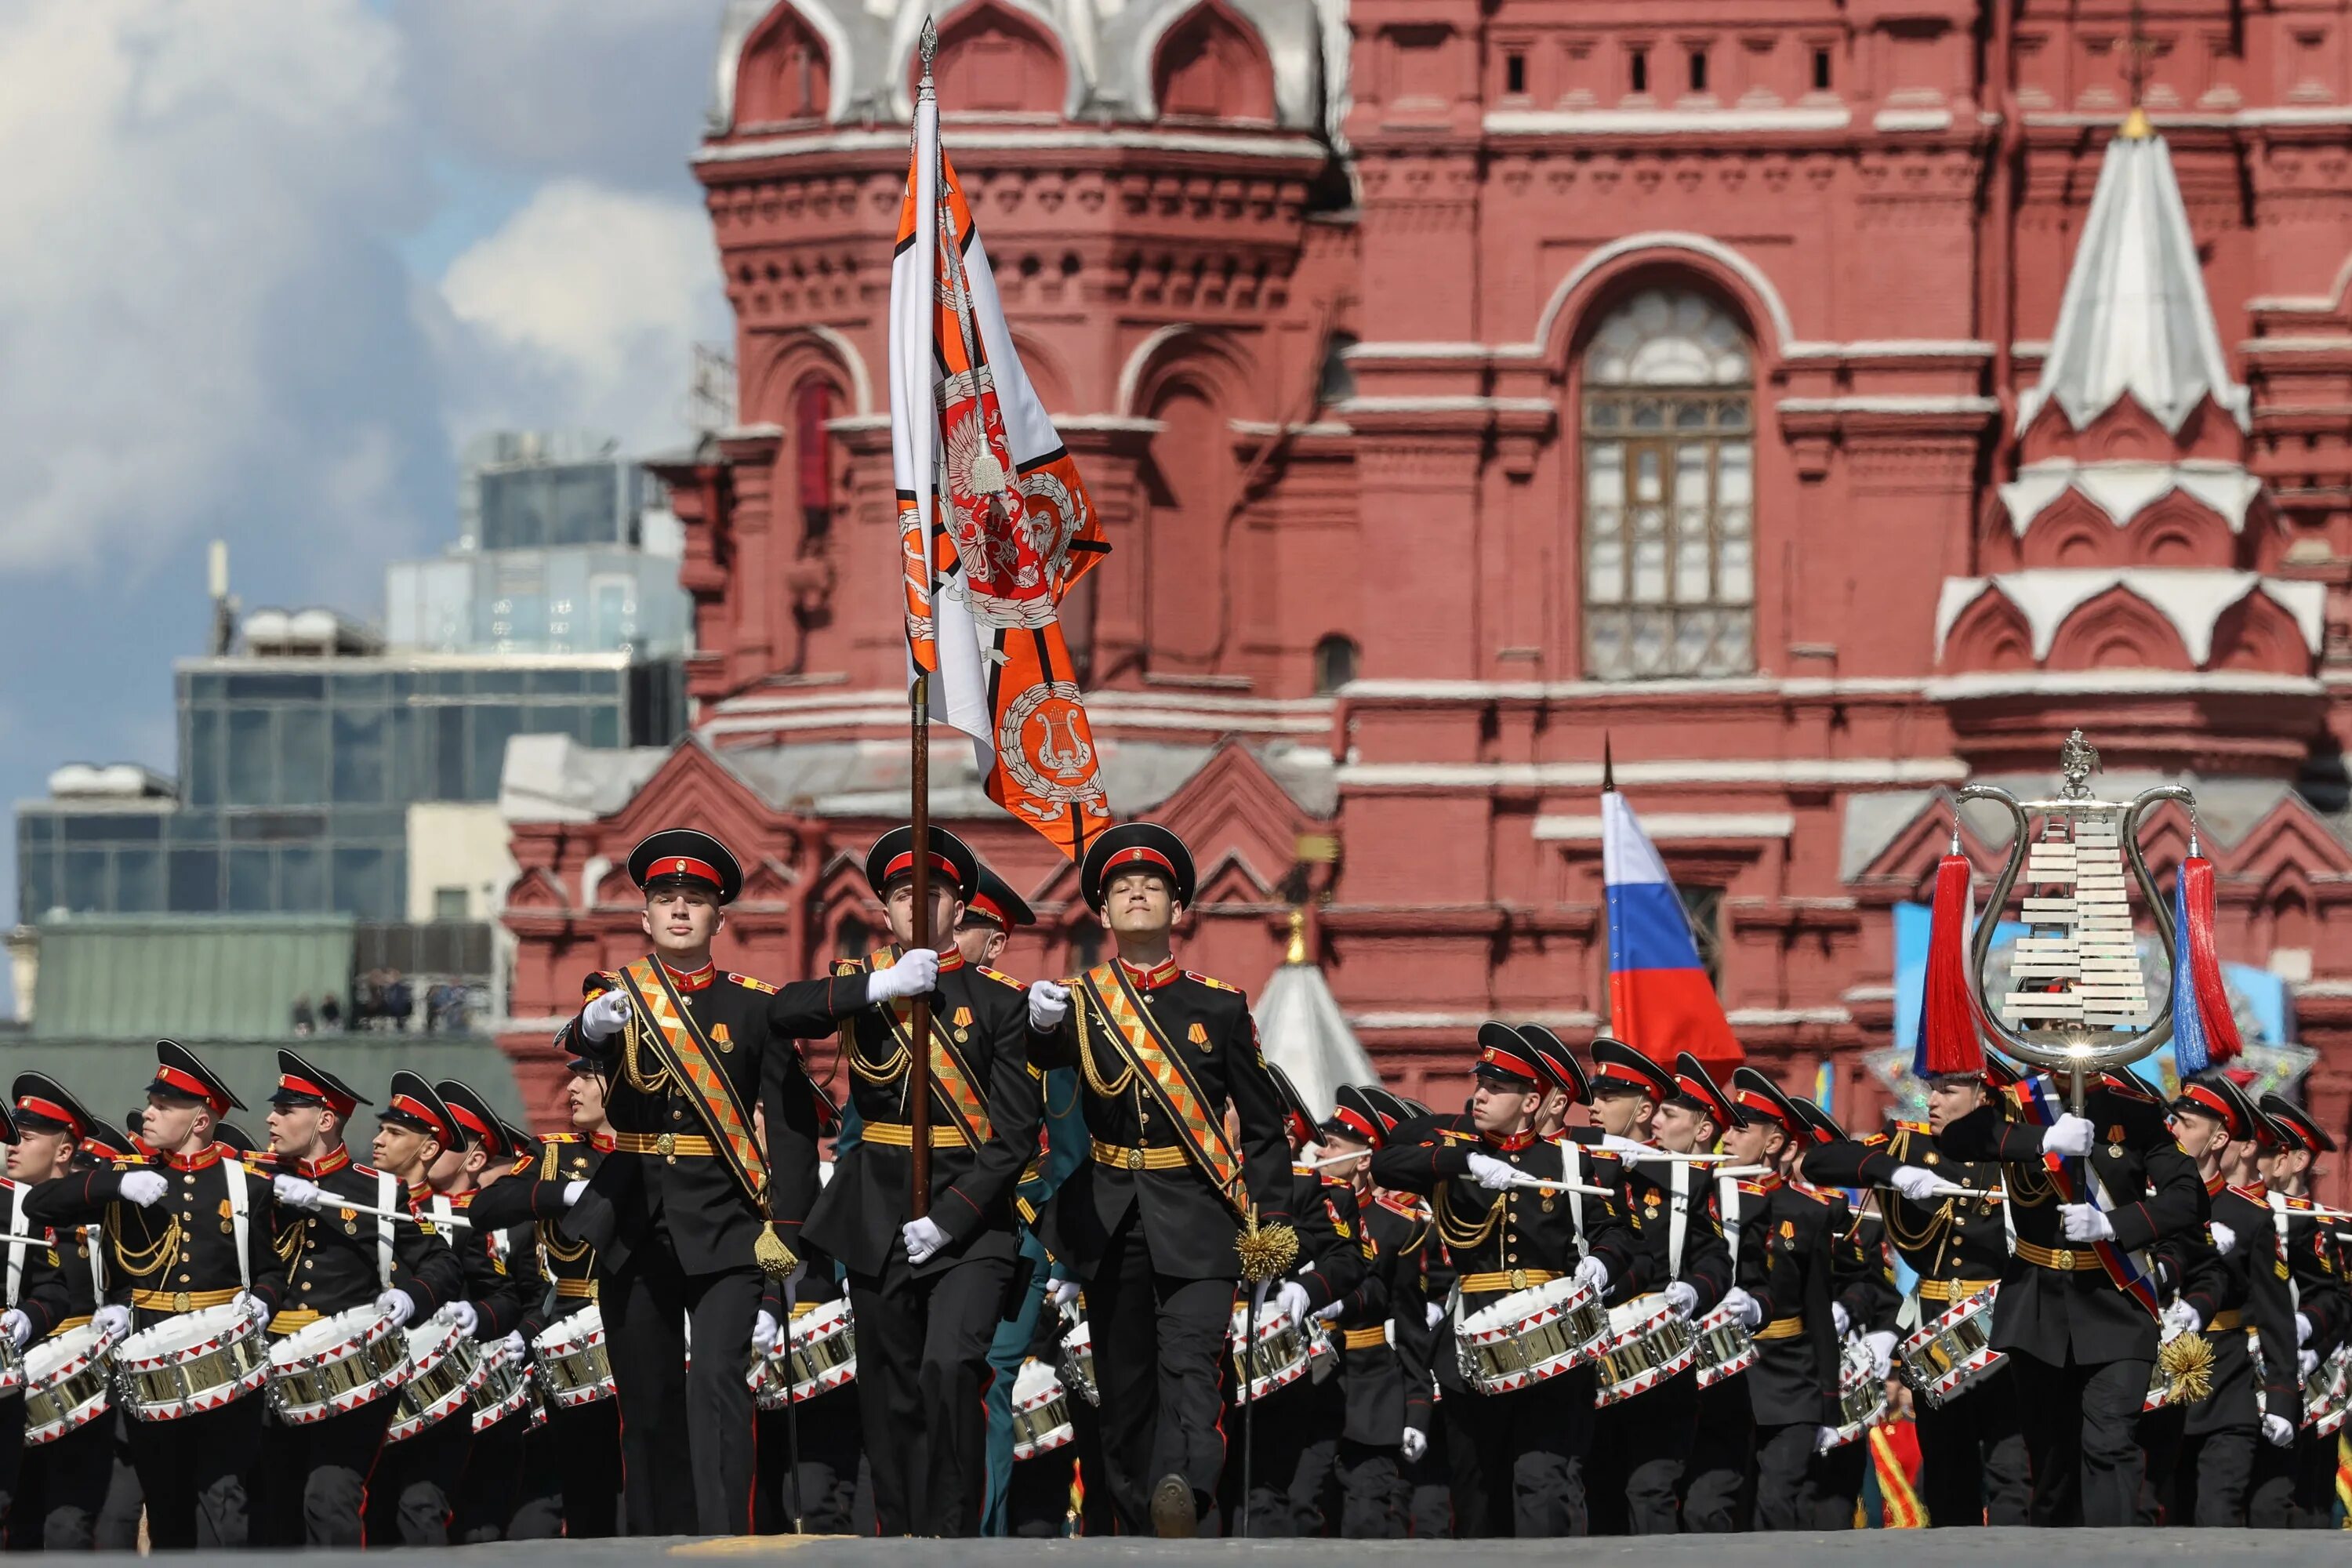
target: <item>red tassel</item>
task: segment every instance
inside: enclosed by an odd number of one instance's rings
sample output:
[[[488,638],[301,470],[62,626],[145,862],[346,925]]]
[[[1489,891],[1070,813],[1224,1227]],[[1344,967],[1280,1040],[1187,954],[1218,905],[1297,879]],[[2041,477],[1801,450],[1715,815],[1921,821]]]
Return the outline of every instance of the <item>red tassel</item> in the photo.
[[[1973,1006],[1967,984],[1965,948],[1970,907],[1971,864],[1964,855],[1953,854],[1940,858],[1933,903],[1930,943],[1926,970],[1920,1061],[1927,1076],[1982,1072],[1985,1064]]]
[[[2210,1065],[2217,1067],[2238,1058],[2242,1052],[2242,1043],[2229,1003],[2214,932],[2215,900],[2212,862],[2201,857],[2185,858],[2179,869],[2185,893],[2187,952],[2177,956],[2189,965],[2189,976],[2206,1030]]]

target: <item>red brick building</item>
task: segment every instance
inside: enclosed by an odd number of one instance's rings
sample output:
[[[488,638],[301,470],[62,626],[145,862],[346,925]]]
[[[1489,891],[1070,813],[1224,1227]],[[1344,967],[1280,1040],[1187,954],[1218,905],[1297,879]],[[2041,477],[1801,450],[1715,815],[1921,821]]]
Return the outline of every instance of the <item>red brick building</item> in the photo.
[[[1604,742],[1685,893],[1746,1048],[1792,1073],[1833,1060],[1864,1112],[1875,1096],[1858,1055],[1890,1037],[1896,903],[1921,897],[1948,829],[1943,792],[1973,776],[2046,783],[2060,737],[2079,724],[2105,752],[2110,790],[2160,774],[2192,784],[2220,879],[2224,955],[2291,978],[2321,1118],[2352,1131],[2352,832],[2341,743],[2352,724],[2352,4],[2324,0],[2251,11],[2213,0],[2125,6],[1927,0],[1461,4],[1458,0],[969,0],[940,16],[943,119],[1032,377],[1080,460],[1115,551],[1068,607],[1113,805],[1183,831],[1204,873],[1186,948],[1193,964],[1255,989],[1281,957],[1291,906],[1311,905],[1310,945],[1364,1046],[1408,1089],[1457,1072],[1475,1024],[1495,1014],[1590,1030],[1607,1006],[1597,793]],[[872,939],[858,855],[905,807],[906,749],[884,358],[889,238],[905,173],[916,6],[735,0],[697,172],[738,323],[739,424],[662,467],[688,530],[698,734],[667,756],[519,744],[509,762],[516,1052],[536,1069],[582,972],[634,948],[635,900],[618,863],[642,832],[680,821],[718,831],[754,869],[730,928],[730,962],[782,979]],[[952,754],[934,801],[1044,915],[1009,966],[1059,973],[1094,951],[1068,868],[992,807]],[[2158,136],[2116,143],[2137,79]],[[2187,823],[2158,828],[2168,865]]]

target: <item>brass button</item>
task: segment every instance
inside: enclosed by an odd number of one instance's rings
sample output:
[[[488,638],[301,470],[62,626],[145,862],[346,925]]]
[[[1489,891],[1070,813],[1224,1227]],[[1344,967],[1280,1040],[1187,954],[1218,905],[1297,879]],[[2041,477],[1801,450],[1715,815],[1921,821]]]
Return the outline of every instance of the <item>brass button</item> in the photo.
[[[175,1293],[173,1299],[174,1312],[186,1312],[192,1309],[192,1300],[188,1292],[184,1290]]]
[[[673,1109],[672,1115],[674,1121],[681,1121],[683,1118],[683,1113],[681,1110]]]
[[[1528,1277],[1524,1269],[1513,1268],[1509,1274],[1509,1283],[1513,1290],[1521,1290],[1528,1288]]]
[[[2057,1266],[2062,1270],[2073,1270],[2075,1263],[2075,1255],[2072,1249],[2060,1249],[2055,1255]]]
[[[1139,1172],[1145,1168],[1145,1155],[1142,1149],[1137,1148],[1129,1152],[1127,1165],[1131,1172]]]
[[[656,1138],[656,1152],[667,1157],[673,1155],[675,1147],[675,1138],[671,1132],[663,1132]]]

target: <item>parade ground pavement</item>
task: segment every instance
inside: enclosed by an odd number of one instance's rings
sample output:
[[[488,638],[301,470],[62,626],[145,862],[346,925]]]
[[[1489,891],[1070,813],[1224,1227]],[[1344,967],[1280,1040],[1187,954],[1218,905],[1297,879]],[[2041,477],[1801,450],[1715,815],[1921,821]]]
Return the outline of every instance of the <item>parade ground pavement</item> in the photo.
[[[1620,1568],[1808,1568],[1822,1562],[1864,1567],[1898,1560],[1905,1568],[1981,1568],[1999,1563],[2049,1565],[2150,1563],[2344,1564],[2352,1560],[2352,1542],[2343,1531],[2050,1531],[2005,1529],[1514,1542],[1160,1541],[1129,1538],[1062,1541],[995,1540],[945,1542],[785,1536],[698,1540],[648,1539],[530,1542],[422,1551],[369,1552],[366,1562],[428,1555],[530,1568],[693,1568],[724,1559],[790,1568],[1006,1568],[1042,1562],[1055,1568],[1099,1568],[1146,1562],[1175,1568],[1332,1568],[1353,1560],[1425,1562],[1438,1552],[1451,1568],[1569,1563]],[[196,1552],[172,1555],[190,1568],[227,1568],[255,1554]],[[359,1559],[358,1552],[304,1553]]]

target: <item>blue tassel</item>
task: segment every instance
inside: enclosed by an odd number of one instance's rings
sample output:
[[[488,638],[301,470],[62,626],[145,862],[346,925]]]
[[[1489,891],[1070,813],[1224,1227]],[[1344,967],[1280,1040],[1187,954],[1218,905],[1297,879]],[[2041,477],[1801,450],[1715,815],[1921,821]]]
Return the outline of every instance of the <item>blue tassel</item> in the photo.
[[[2206,1029],[2200,1010],[2189,962],[2186,877],[2177,876],[2173,900],[2174,960],[2170,980],[2173,1006],[2173,1047],[2178,1076],[2184,1082],[2210,1065]]]

